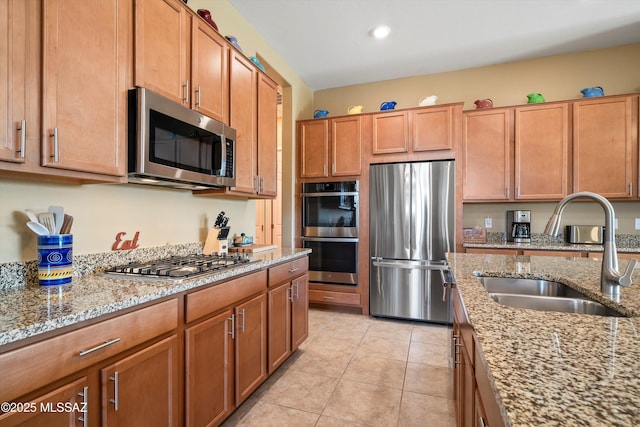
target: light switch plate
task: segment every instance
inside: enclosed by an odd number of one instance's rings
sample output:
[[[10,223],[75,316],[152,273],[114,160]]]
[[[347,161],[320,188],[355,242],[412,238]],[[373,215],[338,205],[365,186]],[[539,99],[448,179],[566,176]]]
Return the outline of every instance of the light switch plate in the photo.
[[[492,228],[492,218],[490,217],[486,217],[485,220],[485,228]]]

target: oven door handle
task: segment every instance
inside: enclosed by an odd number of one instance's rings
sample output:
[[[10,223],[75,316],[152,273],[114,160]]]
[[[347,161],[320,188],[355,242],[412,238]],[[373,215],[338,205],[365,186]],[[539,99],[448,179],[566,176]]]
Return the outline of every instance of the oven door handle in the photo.
[[[303,197],[325,197],[346,196],[358,196],[360,192],[328,192],[324,193],[320,192],[321,193],[301,193],[302,198]]]
[[[357,243],[359,242],[359,238],[345,238],[323,237],[302,237],[301,240],[304,241],[328,242],[353,243]]]

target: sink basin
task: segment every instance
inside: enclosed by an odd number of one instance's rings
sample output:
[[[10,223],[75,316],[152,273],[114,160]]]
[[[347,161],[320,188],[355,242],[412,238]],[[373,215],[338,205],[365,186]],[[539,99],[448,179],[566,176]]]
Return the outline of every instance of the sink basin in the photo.
[[[552,297],[546,296],[524,295],[500,293],[490,293],[491,298],[500,304],[513,307],[537,310],[585,314],[618,317],[624,317],[624,315],[595,301],[582,298]]]
[[[561,283],[546,280],[536,279],[509,278],[497,277],[481,277],[480,281],[489,293],[529,295],[541,296],[564,297],[587,299],[589,298],[568,286]]]
[[[550,311],[620,317],[624,315],[591,299],[585,295],[564,284],[552,281],[537,279],[509,278],[497,277],[479,277],[480,281],[491,297],[500,304],[514,307],[545,311]]]

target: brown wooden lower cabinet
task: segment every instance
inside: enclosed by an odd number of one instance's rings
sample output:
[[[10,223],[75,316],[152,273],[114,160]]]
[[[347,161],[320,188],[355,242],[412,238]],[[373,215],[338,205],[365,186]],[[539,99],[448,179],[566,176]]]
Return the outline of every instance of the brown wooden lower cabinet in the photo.
[[[267,294],[261,294],[235,308],[235,325],[236,389],[236,405],[240,405],[268,376],[267,363]]]
[[[174,335],[129,356],[101,370],[102,405],[102,425],[109,426],[137,426],[148,425],[177,426],[181,424],[179,411],[178,338]]]
[[[459,427],[479,426],[503,427],[504,425],[496,399],[489,385],[488,373],[485,368],[479,354],[480,350],[475,341],[473,330],[466,316],[463,302],[457,288],[452,288],[453,323],[452,342],[454,348],[454,367],[453,371],[456,424]]]
[[[232,310],[227,310],[215,316],[185,330],[186,368],[185,384],[186,390],[186,426],[195,426],[218,425],[235,410],[234,397],[234,343],[232,335]]]

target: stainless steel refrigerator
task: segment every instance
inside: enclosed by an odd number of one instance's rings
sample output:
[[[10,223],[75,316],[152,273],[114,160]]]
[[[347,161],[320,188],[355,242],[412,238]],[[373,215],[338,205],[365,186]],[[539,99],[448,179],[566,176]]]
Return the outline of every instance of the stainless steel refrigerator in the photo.
[[[371,165],[370,173],[370,315],[377,316],[418,320],[447,324],[452,322],[449,294],[442,285],[444,278],[441,270],[446,264],[445,253],[454,249],[455,211],[455,164],[453,160],[410,163]]]

